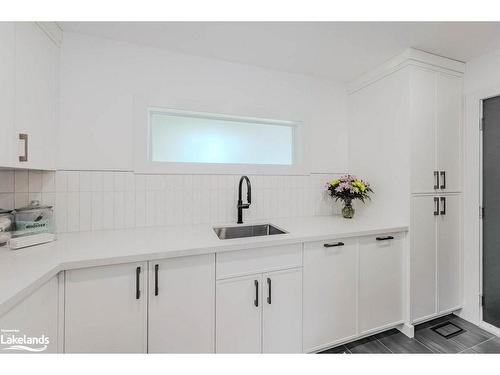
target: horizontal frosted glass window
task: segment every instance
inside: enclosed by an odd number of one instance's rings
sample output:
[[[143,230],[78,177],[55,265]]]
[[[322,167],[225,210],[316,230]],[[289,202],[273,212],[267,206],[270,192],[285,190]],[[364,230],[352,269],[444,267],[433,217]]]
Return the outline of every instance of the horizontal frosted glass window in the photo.
[[[258,164],[283,165],[292,165],[294,149],[294,123],[285,121],[278,121],[233,117],[222,115],[178,113],[166,111],[150,110],[149,114],[150,128],[150,150],[151,160],[155,162],[194,163]]]

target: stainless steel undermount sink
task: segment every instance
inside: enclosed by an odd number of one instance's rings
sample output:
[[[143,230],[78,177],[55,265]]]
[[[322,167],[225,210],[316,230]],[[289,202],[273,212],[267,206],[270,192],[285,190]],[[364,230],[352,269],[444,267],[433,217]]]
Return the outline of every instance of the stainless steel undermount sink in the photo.
[[[244,225],[228,227],[214,227],[213,230],[221,240],[228,239],[243,238],[248,237],[265,236],[278,234],[282,234],[289,233],[276,227],[271,224],[263,224],[261,225]]]

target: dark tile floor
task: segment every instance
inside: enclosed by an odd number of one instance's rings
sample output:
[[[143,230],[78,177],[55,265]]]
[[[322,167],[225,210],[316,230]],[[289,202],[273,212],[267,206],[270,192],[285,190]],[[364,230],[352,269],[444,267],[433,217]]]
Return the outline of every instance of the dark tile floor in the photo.
[[[395,329],[365,338],[321,352],[323,354],[338,354],[343,353],[347,354],[368,353],[376,354],[405,353],[476,353],[500,353],[500,338],[495,336],[472,324],[454,315],[449,315],[415,326],[415,337],[411,339]],[[451,322],[465,331],[446,339],[431,329],[447,321]]]

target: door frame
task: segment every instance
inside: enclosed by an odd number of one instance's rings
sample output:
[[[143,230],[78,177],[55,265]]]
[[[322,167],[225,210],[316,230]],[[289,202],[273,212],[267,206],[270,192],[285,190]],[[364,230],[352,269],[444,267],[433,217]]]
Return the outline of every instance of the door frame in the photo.
[[[500,84],[484,89],[465,93],[464,115],[465,119],[464,140],[464,163],[463,167],[464,183],[463,208],[464,212],[463,224],[464,240],[464,307],[458,315],[495,335],[500,336],[500,327],[495,327],[483,321],[483,310],[480,301],[483,291],[483,221],[480,215],[480,209],[483,205],[483,140],[482,121],[483,113],[482,109],[483,101],[493,97],[500,96]]]

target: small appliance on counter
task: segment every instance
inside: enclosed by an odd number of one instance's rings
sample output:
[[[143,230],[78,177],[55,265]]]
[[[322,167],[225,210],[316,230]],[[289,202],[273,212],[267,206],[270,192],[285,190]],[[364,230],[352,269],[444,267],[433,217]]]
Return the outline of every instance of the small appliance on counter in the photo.
[[[11,238],[11,233],[13,229],[13,219],[12,212],[13,211],[9,210],[0,209],[0,247],[6,245],[7,243]]]
[[[12,249],[17,249],[53,241],[55,238],[55,231],[53,210],[53,206],[42,206],[39,201],[33,200],[28,206],[16,209],[12,212],[14,223],[14,230],[11,234],[11,238],[9,241],[9,247]]]

